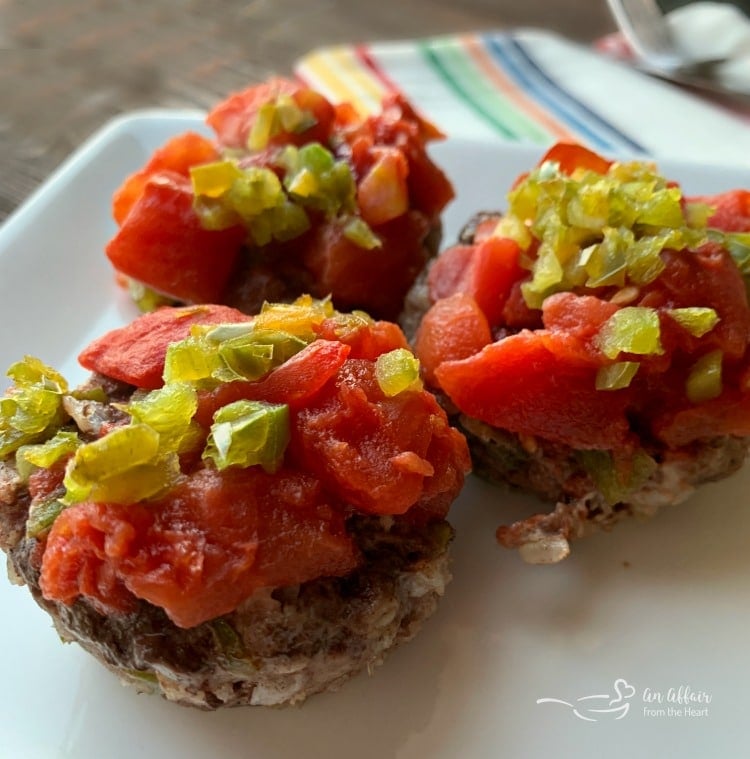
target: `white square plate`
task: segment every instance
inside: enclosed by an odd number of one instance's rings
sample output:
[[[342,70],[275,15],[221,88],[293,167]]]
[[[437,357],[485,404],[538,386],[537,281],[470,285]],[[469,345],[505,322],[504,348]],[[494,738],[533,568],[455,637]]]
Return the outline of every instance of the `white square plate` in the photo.
[[[515,554],[498,548],[493,537],[496,525],[540,508],[535,499],[509,494],[471,477],[451,513],[457,530],[452,581],[440,610],[413,642],[395,651],[371,677],[360,675],[337,693],[314,697],[301,708],[274,710],[256,708],[204,714],[131,692],[77,647],[61,645],[48,619],[25,590],[0,581],[0,672],[0,757],[100,759],[202,757],[365,759],[442,757],[621,757],[644,756],[721,757],[750,755],[750,733],[747,729],[746,684],[750,678],[750,550],[749,474],[747,469],[722,483],[707,486],[685,504],[667,510],[648,524],[628,524],[575,545],[571,559],[552,567],[525,566]],[[111,194],[126,175],[143,164],[153,149],[175,133],[202,126],[199,113],[150,112],[119,119],[93,138],[0,229],[0,368],[30,352],[64,371],[72,382],[84,378],[74,356],[91,338],[134,317],[136,311],[116,284],[102,248],[115,230],[109,211]],[[446,214],[446,241],[453,240],[462,222],[476,210],[503,206],[505,192],[516,175],[536,162],[541,150],[515,144],[448,141],[433,150],[457,187],[459,197]],[[748,171],[664,162],[663,172],[681,181],[688,193],[710,193],[750,184]],[[589,711],[616,698],[614,682],[624,678],[627,714]],[[712,699],[692,704],[693,714],[680,702],[690,693]],[[568,705],[536,701],[556,698],[575,706],[581,720]]]

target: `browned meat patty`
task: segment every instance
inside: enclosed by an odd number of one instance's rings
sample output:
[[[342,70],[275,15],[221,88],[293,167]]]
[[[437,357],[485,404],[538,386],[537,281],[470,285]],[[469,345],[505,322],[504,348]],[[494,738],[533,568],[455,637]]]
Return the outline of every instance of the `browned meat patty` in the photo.
[[[143,691],[156,692],[173,701],[209,710],[224,706],[295,704],[323,690],[334,690],[359,671],[371,671],[393,647],[412,638],[435,609],[449,579],[448,550],[454,532],[445,520],[422,526],[397,517],[351,516],[348,527],[364,557],[361,567],[345,577],[323,578],[292,587],[270,588],[257,593],[230,614],[189,629],[177,628],[160,608],[141,600],[133,613],[103,615],[82,597],[70,606],[42,598],[35,555],[42,547],[36,539],[26,537],[26,524],[31,498],[11,462],[0,462],[0,546],[7,554],[10,580],[28,586],[36,602],[50,614],[62,640],[77,642],[123,680]],[[103,423],[117,420],[121,412],[109,404],[85,400],[67,409],[84,435],[95,436]],[[111,400],[126,401],[133,388],[97,376],[92,384],[105,384]]]
[[[452,421],[465,435],[468,441],[475,473],[499,485],[509,486],[538,495],[544,501],[555,504],[552,512],[536,514],[515,524],[499,526],[496,537],[503,547],[517,549],[525,561],[532,563],[556,563],[570,554],[570,541],[612,526],[628,516],[651,517],[662,507],[684,501],[700,484],[721,479],[738,470],[746,458],[750,443],[744,438],[726,436],[699,441],[675,450],[656,444],[647,452],[657,463],[655,470],[638,488],[627,495],[627,501],[612,503],[605,498],[583,462],[579,452],[567,446],[528,436],[521,436],[460,414],[446,397],[438,393],[438,397]],[[427,286],[428,266],[410,292],[400,321],[407,335],[413,338],[424,315],[431,305]],[[472,217],[460,232],[458,243],[472,245],[477,228],[483,223],[502,218],[499,211],[482,211]]]

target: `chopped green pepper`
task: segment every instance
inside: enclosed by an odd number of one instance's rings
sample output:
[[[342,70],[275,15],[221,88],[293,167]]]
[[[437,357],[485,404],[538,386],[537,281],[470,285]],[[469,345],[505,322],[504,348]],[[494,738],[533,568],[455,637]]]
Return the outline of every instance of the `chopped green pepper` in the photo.
[[[285,450],[290,438],[289,406],[282,404],[272,404],[258,401],[242,400],[224,406],[216,412],[204,453],[203,458],[212,460],[218,469],[222,470],[232,466],[247,467],[260,464],[269,474],[276,471],[280,465]]]
[[[408,349],[399,348],[383,354],[377,358],[375,368],[378,384],[385,395],[391,397],[408,390],[420,390],[422,386],[420,375],[420,362]]]

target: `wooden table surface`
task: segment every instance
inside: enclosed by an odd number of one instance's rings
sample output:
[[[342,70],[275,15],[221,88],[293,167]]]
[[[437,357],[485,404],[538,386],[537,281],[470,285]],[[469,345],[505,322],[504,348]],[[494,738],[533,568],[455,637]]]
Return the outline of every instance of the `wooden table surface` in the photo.
[[[112,117],[138,107],[208,107],[224,95],[275,73],[289,74],[296,59],[312,48],[331,43],[408,38],[446,33],[527,26],[546,27],[585,43],[615,29],[604,0],[380,0],[367,4],[352,0],[144,0],[0,0],[0,222],[79,144]]]

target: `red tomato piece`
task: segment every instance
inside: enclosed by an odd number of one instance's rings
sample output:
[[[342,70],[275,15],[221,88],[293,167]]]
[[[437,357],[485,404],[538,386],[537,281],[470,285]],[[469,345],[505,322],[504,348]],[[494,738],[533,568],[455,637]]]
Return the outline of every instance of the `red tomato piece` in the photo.
[[[562,172],[570,175],[578,168],[587,169],[602,174],[606,174],[612,162],[580,145],[560,142],[551,147],[539,161],[539,165],[547,161],[551,161],[559,163]]]
[[[206,119],[207,124],[213,128],[221,145],[232,148],[245,148],[257,114],[260,107],[277,99],[279,95],[289,95],[302,110],[308,112],[311,117],[311,126],[297,134],[283,132],[270,138],[271,144],[302,144],[306,142],[316,142],[326,143],[335,114],[334,108],[326,98],[314,91],[308,89],[293,81],[281,78],[274,78],[262,84],[253,86],[233,94],[213,108]]]
[[[475,245],[483,242],[493,235],[502,216],[497,214],[485,218],[478,222],[474,231],[473,242]]]
[[[92,342],[78,356],[79,363],[85,368],[144,389],[155,389],[161,387],[166,352],[170,343],[181,340],[189,336],[191,324],[207,324],[230,323],[247,321],[249,317],[236,309],[219,305],[202,305],[178,308],[162,308],[139,317],[127,326],[113,330]]]
[[[278,142],[282,144],[290,143],[299,146],[307,143],[318,142],[327,146],[331,140],[331,133],[336,113],[334,106],[323,95],[316,91],[308,88],[301,87],[291,96],[299,108],[311,116],[312,124],[300,133],[291,135],[284,133],[277,140],[271,139],[272,144]]]
[[[607,392],[595,390],[595,368],[572,365],[556,355],[538,333],[524,331],[487,346],[480,352],[466,359],[441,363],[435,372],[439,384],[462,412],[496,427],[536,436],[582,449],[607,449],[625,445],[629,438],[629,426],[624,413],[629,400],[629,392],[625,390]]]
[[[214,142],[192,131],[170,139],[162,148],[156,150],[144,167],[127,178],[113,195],[113,216],[120,227],[134,204],[143,193],[146,184],[151,177],[163,171],[173,172],[185,177],[189,176],[190,167],[219,160],[220,154]]]
[[[377,321],[352,328],[335,317],[325,320],[321,325],[318,332],[319,337],[325,340],[339,341],[351,347],[349,358],[358,358],[374,360],[383,353],[400,348],[408,348],[408,343],[400,327],[393,322]]]
[[[617,305],[593,296],[579,296],[567,291],[550,296],[545,299],[542,310],[543,324],[550,333],[539,332],[547,347],[559,357],[572,362],[597,366],[608,362],[596,345],[595,339],[605,322],[619,309]]]
[[[68,457],[59,460],[52,466],[48,468],[42,467],[34,469],[29,476],[28,483],[28,490],[32,498],[41,501],[49,499],[57,488],[62,487],[65,471],[65,467]]]
[[[414,210],[372,230],[382,240],[382,246],[371,250],[365,250],[344,236],[341,225],[336,221],[320,223],[307,238],[303,254],[303,260],[315,283],[316,294],[319,298],[330,293],[338,309],[345,310],[364,307],[371,314],[383,319],[395,320],[400,313],[406,293],[428,259],[428,252],[425,245],[429,227],[426,217]]]
[[[665,269],[656,281],[646,287],[639,305],[650,305],[654,307],[675,308],[698,306],[713,308],[720,319],[717,325],[700,340],[701,350],[719,348],[729,357],[738,359],[744,355],[750,340],[750,313],[744,281],[730,254],[716,243],[708,243],[696,251],[682,251],[664,250],[661,255],[666,265]],[[696,344],[687,334],[677,343],[684,349],[690,350]],[[667,325],[668,332],[678,338],[676,324]]]
[[[467,294],[468,284],[467,273],[470,269],[472,260],[476,249],[476,245],[455,245],[444,250],[432,264],[428,273],[428,284],[430,301],[435,302],[457,293]]]
[[[428,485],[434,477],[444,486],[446,482],[460,482],[468,465],[468,456],[464,439],[449,427],[444,413],[431,394],[424,392],[404,392],[389,398],[384,396],[375,378],[374,364],[368,361],[348,360],[334,381],[328,384],[320,397],[297,414],[290,450],[292,458],[321,479],[328,490],[361,511],[377,514],[402,514],[426,497],[429,502],[437,493]]]
[[[425,379],[431,386],[436,384],[435,370],[442,362],[466,358],[478,352],[486,345],[492,342],[492,336],[487,319],[473,297],[461,293],[457,293],[449,297],[439,300],[430,308],[423,318],[415,339],[415,352],[421,363]]]
[[[253,382],[237,381],[221,384],[213,390],[199,394],[199,403],[195,419],[205,427],[209,427],[217,410],[230,403],[244,399],[288,404],[293,407],[298,407],[310,401],[340,369],[350,352],[350,345],[326,340],[316,340],[280,366],[261,379]]]
[[[299,85],[289,79],[273,78],[268,81],[231,94],[211,110],[205,121],[215,132],[221,144],[228,147],[246,148],[248,136],[252,127],[252,122],[259,108],[265,103],[274,101],[281,94],[291,94],[299,89]]]
[[[403,149],[409,165],[409,171],[407,179],[410,197],[413,207],[432,218],[436,217],[456,195],[452,184],[443,170],[434,162],[430,158],[424,146],[410,143]]]
[[[163,608],[176,625],[187,629],[231,611],[260,587],[276,587],[300,583],[320,577],[346,574],[357,566],[359,555],[345,529],[343,512],[332,508],[315,478],[284,470],[272,476],[256,468],[223,471],[203,470],[193,475],[161,501],[127,506],[85,503],[66,509],[53,525],[43,559],[41,583],[45,597],[70,603],[81,594],[95,601],[99,609],[124,610],[137,596]]]
[[[686,201],[691,202],[703,203],[713,207],[714,211],[708,220],[708,226],[714,228],[729,232],[750,232],[750,190],[739,189],[711,196],[698,196],[686,198]]]
[[[342,135],[351,148],[351,159],[357,176],[361,177],[365,175],[377,156],[377,151],[384,146],[389,146],[401,152],[408,163],[407,183],[411,207],[425,214],[428,218],[433,219],[454,197],[453,187],[445,174],[429,157],[426,150],[426,142],[444,137],[434,126],[416,113],[408,102],[399,93],[384,97],[381,112],[368,118],[363,122],[345,125]]]
[[[524,277],[524,279],[516,281],[512,286],[503,310],[502,321],[503,325],[515,329],[542,329],[542,312],[538,309],[531,309],[526,303],[521,288],[524,281],[528,281],[528,277]]]
[[[458,292],[472,296],[486,316],[491,326],[502,324],[503,310],[510,295],[513,284],[525,274],[519,263],[520,248],[515,241],[505,238],[489,237],[476,246],[456,246],[443,253],[434,264],[428,276],[431,299],[436,300]]]
[[[726,391],[719,397],[699,404],[665,412],[657,415],[652,424],[652,428],[656,437],[671,447],[685,446],[696,440],[726,435],[746,436],[750,435],[750,398],[736,391]]]
[[[220,231],[210,231],[203,228],[193,209],[193,194],[189,180],[172,173],[161,173],[150,178],[117,234],[107,245],[106,253],[116,270],[178,300],[189,303],[212,303],[220,300],[246,237],[246,231],[239,226]]]

